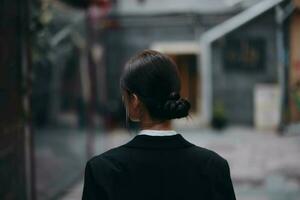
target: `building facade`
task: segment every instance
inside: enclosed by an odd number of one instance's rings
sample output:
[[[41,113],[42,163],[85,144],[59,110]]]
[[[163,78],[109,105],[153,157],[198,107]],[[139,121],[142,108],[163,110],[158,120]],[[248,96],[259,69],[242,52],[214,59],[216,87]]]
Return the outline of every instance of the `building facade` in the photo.
[[[0,3],[1,18],[0,19],[0,109],[0,199],[30,200],[34,199],[33,182],[33,169],[32,138],[29,121],[30,120],[29,99],[30,92],[29,87],[30,60],[29,29],[29,1],[17,0],[5,0]]]
[[[286,33],[287,41],[286,47],[289,53],[287,60],[289,61],[288,66],[288,73],[287,75],[288,79],[287,88],[288,100],[286,112],[287,122],[290,126],[292,132],[299,132],[300,126],[299,127],[300,121],[300,50],[299,46],[300,38],[300,0],[294,0],[290,2],[292,10],[289,13],[289,17],[287,21],[287,27],[285,33]]]
[[[118,1],[115,13],[119,26],[115,29],[107,30],[105,37],[107,76],[112,77],[117,80],[127,59],[135,53],[144,49],[155,49],[170,55],[178,63],[182,78],[183,86],[182,95],[190,100],[193,105],[191,114],[195,127],[202,125],[208,125],[213,117],[215,108],[220,107],[227,121],[232,124],[254,126],[255,116],[255,104],[254,95],[256,86],[260,84],[278,84],[276,32],[275,6],[282,1],[248,1],[247,5],[244,1],[237,1],[231,4],[226,1],[210,2],[188,1],[182,7],[180,1],[174,1],[169,7],[149,1]],[[108,97],[110,101],[119,101],[119,86],[117,81],[108,83]],[[212,39],[209,37],[214,37],[217,30],[221,32],[225,30],[224,34]],[[185,122],[176,122],[180,127]],[[207,49],[207,43],[209,47],[209,55]],[[252,8],[256,5],[259,9]],[[214,5],[224,5],[219,7]]]

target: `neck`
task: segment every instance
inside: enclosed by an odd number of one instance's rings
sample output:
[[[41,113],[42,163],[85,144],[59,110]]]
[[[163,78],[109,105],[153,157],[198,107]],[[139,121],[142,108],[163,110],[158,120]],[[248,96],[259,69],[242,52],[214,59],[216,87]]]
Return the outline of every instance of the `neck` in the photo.
[[[172,130],[171,122],[169,119],[168,121],[160,122],[153,122],[155,121],[149,122],[141,121],[141,129],[143,130],[147,129],[152,130]]]

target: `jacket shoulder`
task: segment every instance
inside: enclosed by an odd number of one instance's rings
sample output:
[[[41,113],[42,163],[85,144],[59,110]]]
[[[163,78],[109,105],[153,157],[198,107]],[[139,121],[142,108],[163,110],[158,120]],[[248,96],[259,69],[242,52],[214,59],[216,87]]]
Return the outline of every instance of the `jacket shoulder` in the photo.
[[[91,166],[104,167],[113,167],[116,163],[117,159],[122,157],[126,154],[126,150],[123,144],[121,146],[113,148],[102,153],[98,155],[94,156],[88,160],[88,162]]]
[[[209,159],[226,160],[223,157],[214,151],[203,147],[197,146],[196,145],[192,147],[192,151],[196,154],[197,154],[207,157]]]
[[[195,145],[191,148],[191,152],[193,156],[194,159],[192,160],[198,160],[201,164],[203,167],[203,163],[205,165],[208,170],[215,168],[222,168],[227,165],[227,160],[217,153],[215,151],[207,149],[208,148],[200,147]]]

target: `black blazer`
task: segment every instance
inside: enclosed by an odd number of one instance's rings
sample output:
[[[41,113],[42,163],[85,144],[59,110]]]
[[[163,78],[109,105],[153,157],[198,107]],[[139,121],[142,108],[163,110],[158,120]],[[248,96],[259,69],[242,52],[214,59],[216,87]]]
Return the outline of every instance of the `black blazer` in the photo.
[[[235,195],[230,176],[230,171],[227,161],[217,154],[212,151],[196,146],[187,141],[180,134],[169,136],[156,136],[140,135],[136,136],[128,143],[108,151],[89,160],[86,165],[83,195],[82,200],[184,200],[235,200]]]

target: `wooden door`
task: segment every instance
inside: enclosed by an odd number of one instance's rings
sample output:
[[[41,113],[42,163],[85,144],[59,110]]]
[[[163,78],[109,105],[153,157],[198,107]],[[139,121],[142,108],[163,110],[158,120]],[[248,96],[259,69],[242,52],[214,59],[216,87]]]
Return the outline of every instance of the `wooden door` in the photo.
[[[188,99],[191,104],[191,113],[195,113],[200,111],[200,107],[198,99],[199,97],[198,90],[200,82],[199,80],[197,62],[197,55],[193,54],[172,54],[171,57],[176,63],[178,66],[179,71],[181,80],[181,96],[184,98]]]

